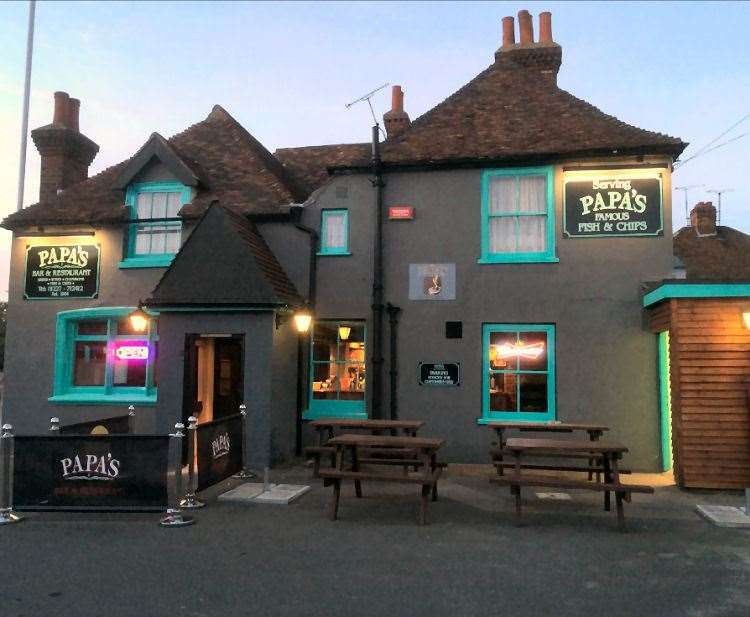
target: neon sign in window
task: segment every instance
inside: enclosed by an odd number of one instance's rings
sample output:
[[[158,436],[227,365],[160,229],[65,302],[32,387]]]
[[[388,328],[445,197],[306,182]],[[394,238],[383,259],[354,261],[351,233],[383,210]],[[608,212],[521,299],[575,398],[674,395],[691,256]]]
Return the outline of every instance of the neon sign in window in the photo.
[[[137,344],[139,345],[124,345],[118,346],[115,350],[115,355],[118,360],[147,360],[149,357],[149,349],[148,345]]]

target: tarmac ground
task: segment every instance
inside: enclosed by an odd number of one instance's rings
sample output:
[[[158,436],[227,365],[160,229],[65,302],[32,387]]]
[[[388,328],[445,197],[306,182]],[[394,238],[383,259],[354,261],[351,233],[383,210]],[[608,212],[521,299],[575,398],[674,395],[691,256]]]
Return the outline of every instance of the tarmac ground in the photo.
[[[310,484],[314,489],[287,506],[218,502],[215,495],[237,484],[232,479],[203,494],[208,507],[190,513],[198,522],[190,527],[168,529],[158,526],[159,514],[25,513],[25,522],[0,528],[0,552],[3,562],[0,596],[0,617],[241,616],[465,616],[560,617],[601,614],[610,617],[750,617],[750,531],[714,527],[694,513],[696,503],[741,506],[745,498],[738,492],[691,492],[661,486],[654,495],[633,495],[633,503],[625,504],[628,532],[617,532],[615,512],[603,512],[601,494],[570,491],[571,500],[539,499],[532,488],[524,491],[524,526],[513,524],[513,501],[508,489],[488,484],[487,477],[449,475],[440,485],[440,501],[430,504],[429,526],[417,526],[418,486],[364,483],[364,497],[356,500],[351,483],[343,486],[339,521],[328,521],[326,507],[331,493],[302,466],[272,471],[273,482]]]

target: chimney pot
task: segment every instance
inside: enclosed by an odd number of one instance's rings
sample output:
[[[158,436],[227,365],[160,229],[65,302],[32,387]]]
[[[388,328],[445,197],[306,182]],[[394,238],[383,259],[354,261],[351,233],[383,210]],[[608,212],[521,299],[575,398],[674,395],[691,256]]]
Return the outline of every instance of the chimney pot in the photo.
[[[520,37],[520,45],[530,45],[534,43],[533,34],[533,24],[531,15],[528,10],[521,10],[518,14]]]
[[[68,111],[69,97],[68,93],[61,91],[54,92],[54,111],[52,124],[60,126],[67,126],[68,118]]]
[[[713,236],[717,234],[716,223],[716,209],[711,202],[700,202],[693,207],[690,216],[691,225],[695,230],[697,236]]]
[[[75,98],[69,98],[68,104],[67,127],[77,132],[79,131],[79,118],[80,100]]]
[[[392,87],[392,106],[391,110],[385,113],[383,117],[388,139],[395,138],[406,130],[410,125],[410,119],[408,115],[404,110],[404,93],[400,85],[396,85]]]
[[[515,45],[514,17],[510,16],[507,16],[502,19],[502,29],[503,37],[502,48],[507,48]]]
[[[539,14],[539,24],[540,34],[539,43],[548,43],[548,44],[553,42],[552,33],[552,25],[551,21],[552,17],[551,12],[547,11]]]
[[[404,97],[402,89],[400,85],[394,85],[392,88],[392,110],[395,111],[403,112],[404,108]]]

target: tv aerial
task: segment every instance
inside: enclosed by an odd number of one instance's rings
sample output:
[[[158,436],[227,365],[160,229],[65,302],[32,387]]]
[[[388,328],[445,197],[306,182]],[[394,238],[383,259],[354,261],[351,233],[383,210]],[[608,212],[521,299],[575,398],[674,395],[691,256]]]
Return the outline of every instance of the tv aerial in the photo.
[[[706,185],[704,184],[693,184],[684,186],[674,187],[674,191],[675,190],[683,191],[684,195],[685,216],[685,220],[689,223],[690,216],[689,216],[688,193],[691,189],[703,187]]]
[[[734,191],[734,188],[724,188],[720,189],[710,189],[706,192],[718,195],[717,204],[717,225],[720,224],[721,218],[721,214],[722,194],[725,193]]]
[[[350,109],[350,108],[358,103],[366,101],[368,105],[372,115],[374,123],[378,128],[378,130],[382,132],[378,121],[373,108],[371,98],[377,93],[391,84],[385,83],[379,87],[367,93],[353,101],[349,103],[345,104],[346,109]]]

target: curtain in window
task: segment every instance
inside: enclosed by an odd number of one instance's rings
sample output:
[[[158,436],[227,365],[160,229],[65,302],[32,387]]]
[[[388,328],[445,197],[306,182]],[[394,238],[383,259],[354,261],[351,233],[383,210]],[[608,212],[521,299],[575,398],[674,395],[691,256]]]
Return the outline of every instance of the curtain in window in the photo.
[[[488,219],[489,253],[540,252],[546,251],[547,199],[546,176],[502,176],[491,179],[489,189]]]
[[[181,242],[181,222],[176,222],[160,223],[145,223],[136,226],[134,253],[138,255],[152,255],[175,253],[179,250]],[[177,217],[180,207],[180,192],[145,192],[138,194],[136,203],[137,219],[142,220],[172,218]]]
[[[546,188],[546,178],[542,176],[520,176],[519,181],[519,201],[518,208],[519,212],[536,212],[545,214],[538,216],[519,216],[518,252],[542,252],[546,250],[546,213],[547,209]]]
[[[345,214],[332,213],[326,216],[326,222],[325,247],[330,248],[346,248],[346,227]]]

